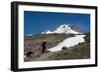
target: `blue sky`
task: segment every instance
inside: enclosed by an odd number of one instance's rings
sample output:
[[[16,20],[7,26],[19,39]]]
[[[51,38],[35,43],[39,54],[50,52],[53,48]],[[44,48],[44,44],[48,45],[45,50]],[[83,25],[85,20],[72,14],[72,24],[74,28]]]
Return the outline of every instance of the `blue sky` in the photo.
[[[86,14],[72,13],[62,13],[48,12],[38,12],[34,11],[36,12],[32,11],[24,11],[24,35],[34,34],[32,35],[37,34],[38,34],[44,31],[48,30],[52,30],[61,25],[62,24],[70,24],[78,26],[82,31],[86,32],[90,32],[90,14]]]

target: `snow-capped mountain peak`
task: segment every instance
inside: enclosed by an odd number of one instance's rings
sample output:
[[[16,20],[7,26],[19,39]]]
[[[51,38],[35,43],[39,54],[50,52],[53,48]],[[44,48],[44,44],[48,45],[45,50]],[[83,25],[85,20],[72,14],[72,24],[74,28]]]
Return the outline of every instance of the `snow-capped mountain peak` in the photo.
[[[59,33],[72,34],[82,34],[80,32],[73,30],[70,26],[70,24],[62,24],[64,25],[60,25],[57,29],[56,27],[56,30],[52,31],[49,30],[45,32],[42,32],[42,34],[49,34],[53,33],[57,33],[61,34]]]

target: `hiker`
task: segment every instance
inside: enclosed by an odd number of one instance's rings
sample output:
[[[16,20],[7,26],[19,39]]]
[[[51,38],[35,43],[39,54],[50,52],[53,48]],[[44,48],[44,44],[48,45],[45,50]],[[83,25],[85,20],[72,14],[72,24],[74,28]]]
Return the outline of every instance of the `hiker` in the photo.
[[[32,53],[33,54],[31,46],[31,44],[28,44],[28,45],[26,49],[26,57],[31,57]]]
[[[45,39],[42,43],[42,55],[44,52],[45,54],[46,48],[47,43]]]

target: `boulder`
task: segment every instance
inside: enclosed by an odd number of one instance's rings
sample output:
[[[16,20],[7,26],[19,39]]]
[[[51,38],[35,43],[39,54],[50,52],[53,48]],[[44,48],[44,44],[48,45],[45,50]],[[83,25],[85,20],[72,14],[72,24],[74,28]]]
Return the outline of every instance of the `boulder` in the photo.
[[[68,49],[65,45],[64,47],[63,45],[62,50],[67,50]]]

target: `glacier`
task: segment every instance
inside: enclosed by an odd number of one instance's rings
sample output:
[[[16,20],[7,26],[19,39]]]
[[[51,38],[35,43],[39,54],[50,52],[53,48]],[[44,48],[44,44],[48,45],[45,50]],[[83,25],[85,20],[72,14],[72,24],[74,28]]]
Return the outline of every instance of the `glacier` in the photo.
[[[84,37],[87,35],[74,35],[76,36],[72,37],[66,39],[61,42],[56,46],[52,48],[46,49],[51,52],[61,51],[62,49],[62,47],[67,46],[65,47],[69,47],[77,45],[80,43],[86,42],[85,41]]]

